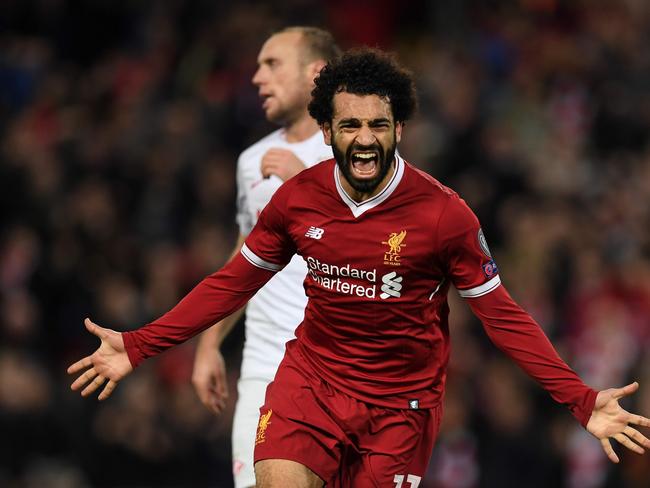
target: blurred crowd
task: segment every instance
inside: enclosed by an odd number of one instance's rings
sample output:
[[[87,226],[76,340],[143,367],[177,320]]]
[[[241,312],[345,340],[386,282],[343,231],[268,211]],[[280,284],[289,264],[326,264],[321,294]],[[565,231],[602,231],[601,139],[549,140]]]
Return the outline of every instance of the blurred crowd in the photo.
[[[259,47],[269,33],[285,25],[318,25],[330,29],[345,48],[364,44],[393,50],[415,75],[420,93],[420,114],[407,125],[400,151],[404,157],[459,192],[478,214],[507,288],[544,328],[566,361],[596,390],[640,380],[642,390],[623,406],[650,415],[650,53],[650,4],[642,0],[522,0],[437,2],[420,0],[142,1],[7,0],[0,3],[0,487],[230,487],[229,439],[243,332],[239,329],[225,344],[231,391],[227,412],[215,418],[200,405],[189,382],[194,351],[190,342],[144,364],[103,404],[70,392],[66,366],[94,349],[98,342],[83,329],[84,316],[121,331],[136,327],[164,313],[206,274],[222,266],[235,241],[235,164],[238,153],[270,130],[251,80]],[[621,452],[621,465],[610,465],[595,440],[490,343],[478,322],[452,290],[452,352],[443,425],[423,488],[561,487],[572,488],[648,488],[650,458]]]

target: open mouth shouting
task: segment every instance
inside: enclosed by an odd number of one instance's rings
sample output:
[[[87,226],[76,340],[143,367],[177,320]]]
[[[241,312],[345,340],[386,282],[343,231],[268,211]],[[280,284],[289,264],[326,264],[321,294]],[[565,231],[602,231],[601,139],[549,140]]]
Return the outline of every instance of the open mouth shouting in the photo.
[[[362,146],[354,144],[349,147],[344,154],[335,142],[332,147],[335,158],[341,172],[350,185],[357,191],[365,193],[373,191],[381,182],[389,171],[394,153],[394,150],[386,154],[381,145],[377,144],[366,146]]]
[[[351,155],[350,159],[351,165],[351,170],[354,177],[361,179],[366,179],[375,177],[378,173],[380,165],[380,156],[378,151],[354,151]]]

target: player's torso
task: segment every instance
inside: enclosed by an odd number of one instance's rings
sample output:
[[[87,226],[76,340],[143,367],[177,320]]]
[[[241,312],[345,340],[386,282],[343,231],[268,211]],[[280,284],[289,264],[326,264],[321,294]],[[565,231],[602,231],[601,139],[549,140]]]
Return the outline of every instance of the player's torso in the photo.
[[[438,284],[440,274],[435,265],[431,246],[433,230],[428,217],[411,205],[396,205],[386,202],[381,209],[374,209],[356,218],[349,211],[331,208],[308,213],[303,224],[295,229],[300,254],[307,263],[308,273],[307,287],[309,291],[322,291],[326,293],[309,293],[317,297],[324,296],[335,300],[342,305],[362,302],[390,308],[398,303],[403,304],[421,301],[429,296]]]
[[[299,253],[307,263],[308,274],[304,284],[311,302],[306,311],[305,340],[315,345],[328,344],[329,349],[343,358],[356,347],[347,340],[363,345],[364,355],[372,357],[377,352],[377,358],[391,351],[400,354],[413,354],[413,359],[425,361],[439,334],[432,330],[438,321],[441,303],[445,302],[446,286],[440,286],[444,279],[434,244],[438,209],[428,193],[405,190],[406,180],[414,178],[412,172],[395,185],[388,196],[374,206],[356,208],[342,196],[335,184],[318,191],[303,192],[311,196],[295,203],[290,214],[300,216],[290,219],[290,233]]]

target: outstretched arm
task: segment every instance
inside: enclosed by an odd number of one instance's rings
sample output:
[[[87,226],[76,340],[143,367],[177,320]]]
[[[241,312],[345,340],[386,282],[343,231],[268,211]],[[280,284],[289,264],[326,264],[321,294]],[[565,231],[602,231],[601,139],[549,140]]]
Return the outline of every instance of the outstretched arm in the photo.
[[[109,371],[115,376],[107,378],[115,382],[130,371],[124,367],[124,354],[128,356],[131,368],[135,368],[142,361],[190,338],[242,308],[258,290],[289,262],[296,250],[294,242],[288,232],[286,205],[295,184],[287,183],[278,190],[260,215],[258,221],[241,250],[219,271],[206,277],[171,310],[155,321],[136,330],[120,334],[102,328],[102,349],[105,337],[110,347],[103,355],[100,350],[76,363],[71,368],[73,372],[87,367],[92,369],[85,378],[93,376],[98,369]],[[108,391],[104,390],[102,398],[109,396],[115,385],[111,384]]]
[[[255,292],[260,288],[276,273],[253,265],[239,253],[222,270],[205,278],[171,310],[157,320],[134,331],[122,333],[100,327],[86,319],[86,328],[101,339],[100,347],[92,354],[73,364],[67,371],[72,374],[87,369],[71,386],[76,390],[93,380],[81,393],[85,396],[93,392],[108,378],[109,382],[100,395],[100,400],[107,398],[113,391],[118,381],[132,371],[142,361],[188,339],[242,307]]]
[[[486,295],[467,300],[475,314],[480,318],[491,340],[525,371],[545,388],[555,400],[568,406],[571,412],[592,435],[599,439],[609,459],[618,463],[618,458],[611,447],[610,438],[615,439],[625,447],[640,454],[644,452],[643,448],[650,448],[650,441],[629,424],[650,427],[650,420],[642,416],[629,413],[619,406],[618,400],[635,392],[638,388],[638,384],[634,383],[623,388],[610,389],[596,392],[584,384],[577,374],[570,369],[560,357],[538,324],[514,302],[502,285]]]
[[[581,379],[561,358],[541,328],[510,296],[502,284],[484,296],[466,299],[475,315],[480,319],[490,340],[530,376],[536,380],[558,402],[567,406],[576,419],[585,427],[595,404],[597,392],[586,385]]]
[[[262,268],[254,265],[240,253],[233,257],[221,270],[205,278],[192,290],[171,310],[155,321],[137,330],[123,333],[123,337],[126,350],[134,368],[146,359],[187,340],[243,307],[248,301],[282,266],[278,265],[276,269]]]

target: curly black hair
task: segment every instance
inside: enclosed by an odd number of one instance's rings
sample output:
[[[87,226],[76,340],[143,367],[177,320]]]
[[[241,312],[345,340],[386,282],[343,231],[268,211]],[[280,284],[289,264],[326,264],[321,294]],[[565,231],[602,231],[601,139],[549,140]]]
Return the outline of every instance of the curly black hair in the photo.
[[[401,67],[391,55],[377,49],[361,48],[348,51],[325,66],[315,80],[315,87],[312,92],[312,99],[308,107],[310,115],[321,125],[326,122],[331,122],[333,115],[333,98],[336,93],[345,92],[358,95],[376,95],[387,98],[390,102],[395,122],[403,122],[407,120],[414,114],[417,105],[416,92],[411,73]]]

